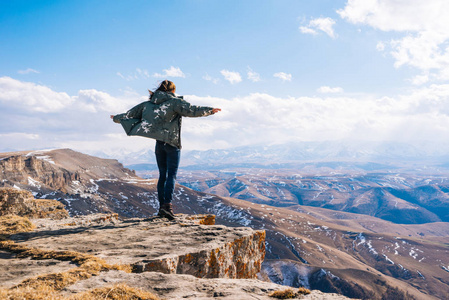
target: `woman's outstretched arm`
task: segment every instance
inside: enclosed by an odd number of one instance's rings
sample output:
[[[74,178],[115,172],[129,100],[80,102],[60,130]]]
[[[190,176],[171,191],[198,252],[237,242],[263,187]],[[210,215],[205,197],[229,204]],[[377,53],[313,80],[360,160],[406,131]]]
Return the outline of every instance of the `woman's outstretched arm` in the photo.
[[[116,115],[112,115],[110,116],[111,118],[116,123],[120,123],[120,120],[125,119],[141,119],[142,117],[143,108],[145,103],[146,102],[140,103],[142,104],[137,105],[129,110],[128,112]]]
[[[217,113],[218,112],[222,110],[219,108],[215,108],[204,106],[200,106],[192,105],[188,102],[180,98],[178,98],[174,105],[174,111],[182,116],[189,117],[199,117],[206,116]]]

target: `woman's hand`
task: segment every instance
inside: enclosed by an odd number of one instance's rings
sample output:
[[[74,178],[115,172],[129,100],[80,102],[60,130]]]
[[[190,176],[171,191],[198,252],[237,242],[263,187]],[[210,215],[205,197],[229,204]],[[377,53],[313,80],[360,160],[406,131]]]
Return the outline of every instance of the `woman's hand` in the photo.
[[[217,113],[218,112],[222,110],[219,108],[213,108],[212,113],[213,114]]]

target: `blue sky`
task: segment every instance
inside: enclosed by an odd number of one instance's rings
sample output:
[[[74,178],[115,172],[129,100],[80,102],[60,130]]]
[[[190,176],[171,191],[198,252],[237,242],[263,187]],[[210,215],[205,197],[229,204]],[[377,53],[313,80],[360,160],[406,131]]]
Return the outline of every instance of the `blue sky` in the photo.
[[[3,75],[36,80],[59,91],[74,93],[81,89],[93,88],[113,94],[119,93],[119,89],[130,87],[138,91],[144,91],[148,87],[154,87],[159,79],[141,76],[137,79],[127,81],[117,75],[118,71],[124,77],[137,75],[137,69],[145,70],[151,75],[173,67],[181,69],[187,78],[176,78],[180,91],[190,94],[221,96],[242,95],[253,92],[265,92],[280,95],[312,95],[321,85],[344,86],[347,90],[355,92],[379,92],[375,86],[381,85],[383,90],[393,91],[404,86],[405,71],[393,69],[392,59],[384,58],[376,49],[377,40],[371,37],[377,34],[370,29],[359,32],[357,27],[341,23],[334,25],[340,37],[335,40],[324,33],[316,35],[302,34],[298,28],[310,19],[322,16],[337,18],[336,10],[344,6],[345,1],[3,1],[0,14],[2,39],[1,55]],[[229,86],[220,73],[223,69],[240,73],[246,83]],[[260,74],[261,82],[254,83],[245,78],[249,68]],[[279,72],[291,74],[294,80],[288,84],[272,76]],[[38,75],[17,76],[17,71],[30,68],[39,71]],[[217,85],[202,79],[206,75],[223,80],[222,84]]]
[[[121,112],[146,99],[146,88],[153,89],[163,78],[173,80],[178,87],[177,92],[194,104],[223,107],[223,112],[207,119],[187,120],[183,136],[185,149],[223,148],[254,143],[279,143],[292,140],[354,139],[420,141],[428,139],[444,142],[448,132],[449,24],[446,17],[449,12],[449,5],[443,0],[417,1],[394,0],[240,1],[142,1],[83,1],[0,1],[0,151],[68,147],[87,152],[94,152],[102,147],[126,151],[152,148],[147,140],[124,137],[121,129],[107,120],[108,114]]]

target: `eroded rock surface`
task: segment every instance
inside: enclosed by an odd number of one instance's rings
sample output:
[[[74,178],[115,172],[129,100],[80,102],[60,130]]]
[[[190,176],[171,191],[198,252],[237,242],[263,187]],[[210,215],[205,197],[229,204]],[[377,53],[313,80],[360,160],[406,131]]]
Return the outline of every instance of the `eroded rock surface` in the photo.
[[[0,287],[10,288],[20,283],[25,279],[44,274],[67,271],[77,266],[67,261],[61,261],[53,259],[39,260],[33,260],[29,258],[17,258],[15,254],[5,251],[0,251]]]
[[[138,274],[132,273],[131,274],[120,271],[110,271],[77,283],[65,289],[64,294],[69,295],[98,287],[106,286],[118,283],[125,283],[131,286],[136,287],[150,291],[158,295],[163,299],[224,299],[228,300],[245,299],[259,299],[269,300],[277,299],[267,296],[272,292],[287,289],[288,287],[269,282],[251,279],[205,279],[199,278],[189,275],[164,274],[156,272],[146,272]],[[303,300],[344,300],[349,298],[336,294],[324,293],[313,290],[311,294],[298,297]]]
[[[17,234],[10,238],[17,243],[46,250],[74,251],[94,255],[111,264],[131,265],[136,272],[156,271],[169,274],[188,274],[203,278],[254,278],[259,271],[265,255],[265,232],[253,230],[245,227],[237,228],[231,228],[224,226],[199,225],[199,221],[185,215],[179,215],[176,221],[171,222],[157,217],[145,219],[129,219],[122,221],[115,220],[115,224],[107,222],[103,224],[92,222],[91,224],[82,218],[70,218],[58,221],[52,220],[42,220],[35,222],[38,228],[33,232]]]
[[[158,218],[119,220],[117,214],[99,214],[57,220],[45,219],[33,219],[36,226],[34,231],[11,235],[5,247],[0,253],[0,268],[7,270],[0,275],[0,288],[12,290],[26,282],[36,282],[37,275],[49,278],[58,277],[45,275],[59,273],[63,276],[76,269],[74,257],[87,254],[92,258],[101,258],[108,263],[125,266],[121,269],[108,268],[85,278],[78,278],[71,283],[63,285],[57,292],[65,299],[96,288],[109,287],[121,284],[151,292],[161,299],[274,299],[268,296],[271,292],[288,289],[289,287],[253,279],[240,278],[255,278],[265,254],[265,231],[255,231],[249,228],[233,228],[205,224],[214,224],[214,215],[178,215],[176,222]],[[335,294],[327,294],[313,290],[310,295],[302,296],[298,295],[296,299],[322,300],[326,299],[339,300],[348,298]],[[12,244],[22,248],[18,252],[6,246]],[[34,260],[30,258],[31,253],[37,253]],[[67,253],[58,257],[57,253]]]

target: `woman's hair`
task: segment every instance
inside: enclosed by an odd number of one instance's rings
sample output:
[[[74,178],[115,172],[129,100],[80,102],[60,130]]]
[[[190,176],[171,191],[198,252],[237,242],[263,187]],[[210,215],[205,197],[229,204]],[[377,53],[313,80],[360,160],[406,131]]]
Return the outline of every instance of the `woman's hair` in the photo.
[[[175,90],[176,88],[175,84],[171,81],[167,80],[163,80],[165,81],[162,81],[158,88],[157,87],[156,91],[171,92]]]

